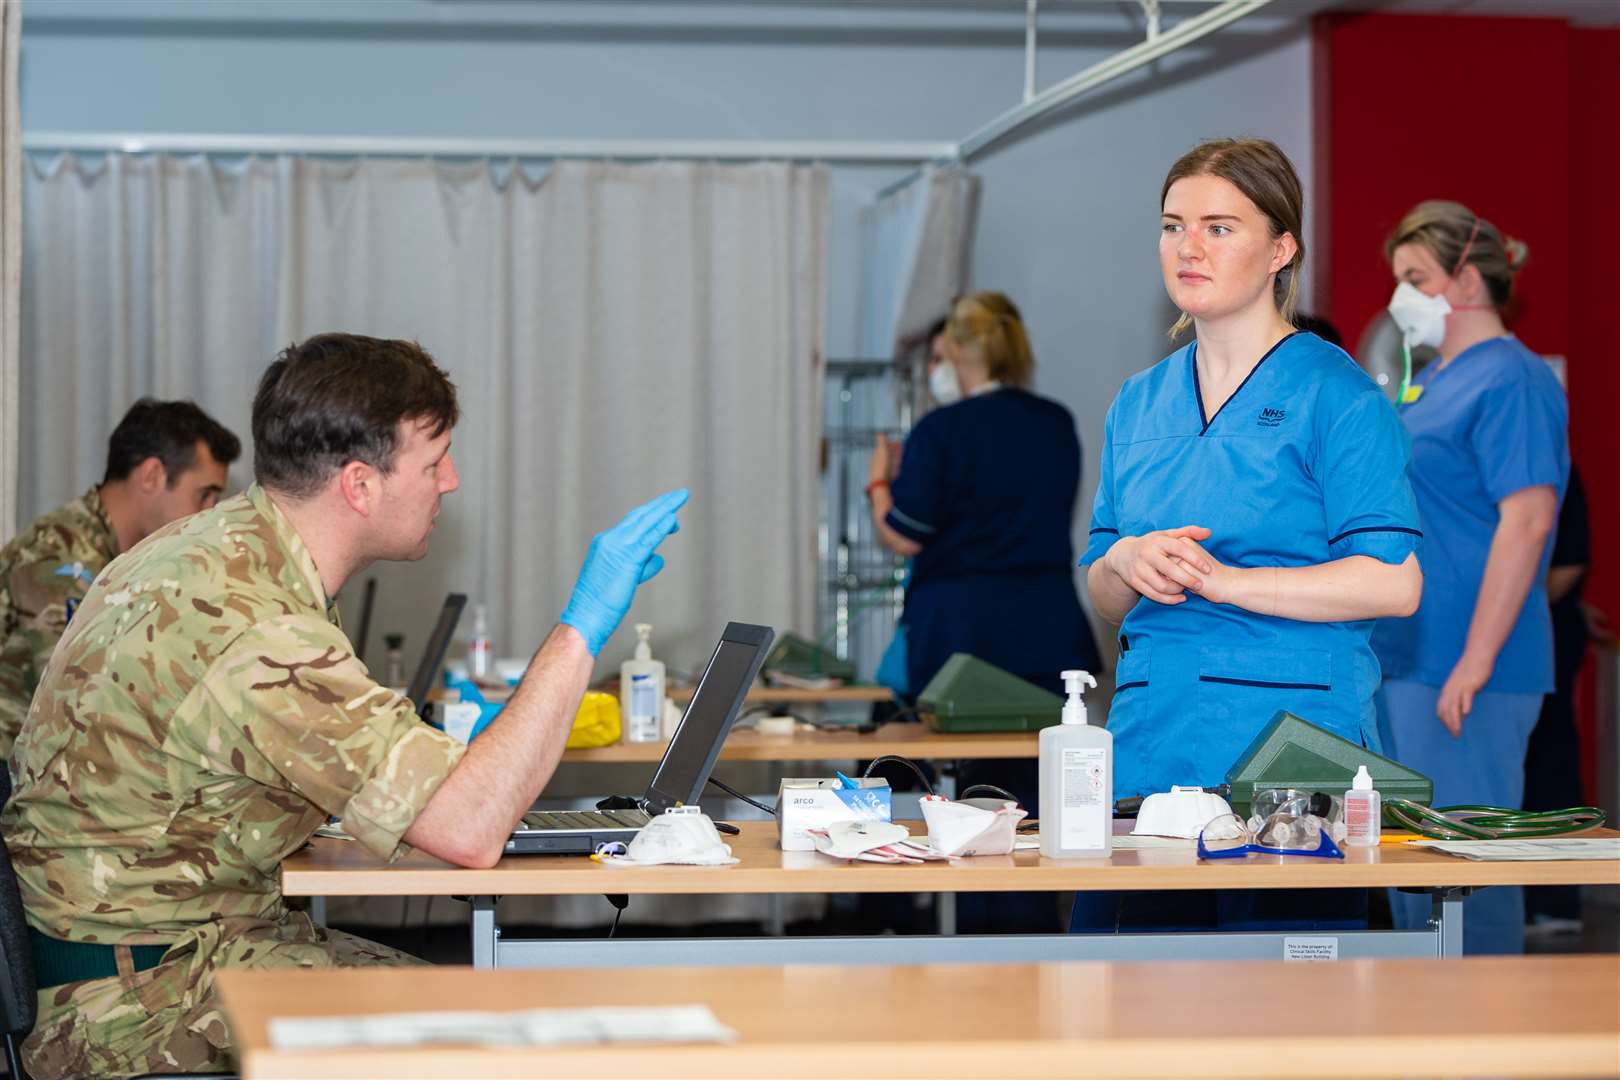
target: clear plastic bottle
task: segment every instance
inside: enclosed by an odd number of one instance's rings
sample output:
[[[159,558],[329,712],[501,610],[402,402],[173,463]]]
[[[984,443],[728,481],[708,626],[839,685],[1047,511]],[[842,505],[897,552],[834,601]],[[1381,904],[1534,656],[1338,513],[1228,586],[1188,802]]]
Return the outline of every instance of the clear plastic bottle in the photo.
[[[1043,729],[1039,741],[1039,835],[1041,855],[1051,858],[1106,857],[1111,854],[1113,817],[1112,736],[1104,727],[1088,725],[1083,695],[1084,686],[1096,687],[1095,678],[1085,671],[1064,671],[1063,676],[1068,695],[1060,725]]]
[[[407,686],[403,653],[404,635],[397,633],[384,634],[385,653],[384,684],[389,687],[403,689]]]
[[[493,646],[489,633],[487,613],[485,606],[479,603],[474,610],[474,620],[473,635],[468,647],[468,667],[471,678],[476,681],[485,681],[492,677],[493,657]]]
[[[659,740],[665,693],[665,664],[652,658],[650,644],[651,624],[635,625],[638,636],[634,657],[623,662],[620,671],[620,693],[625,736],[627,742],[655,742]]]
[[[1381,832],[1381,795],[1373,787],[1372,779],[1365,765],[1360,765],[1350,787],[1345,796],[1344,805],[1347,845],[1355,847],[1371,847],[1379,844]]]

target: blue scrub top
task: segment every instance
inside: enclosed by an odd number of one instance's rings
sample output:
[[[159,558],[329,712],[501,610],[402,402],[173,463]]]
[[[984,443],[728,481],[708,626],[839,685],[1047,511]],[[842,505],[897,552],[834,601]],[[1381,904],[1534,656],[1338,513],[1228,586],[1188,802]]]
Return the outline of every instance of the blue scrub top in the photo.
[[[975,395],[927,414],[908,437],[886,524],[923,547],[913,561],[903,617],[908,689],[917,694],[954,652],[965,652],[1056,692],[1061,692],[1060,671],[1070,668],[1096,669],[1098,654],[1075,587],[1072,530],[1080,477],[1080,446],[1073,418],[1064,406],[1021,389],[1006,387]]]
[[[1310,566],[1359,555],[1399,565],[1417,550],[1421,534],[1407,473],[1408,440],[1386,396],[1342,350],[1302,331],[1287,337],[1267,354],[1214,417],[1205,423],[1195,359],[1196,342],[1125,382],[1107,417],[1100,478],[1084,565],[1104,556],[1118,538],[1191,524],[1211,529],[1205,548],[1218,560],[1235,567]],[[1108,728],[1114,733],[1116,796],[1166,791],[1173,784],[1215,785],[1277,711],[1286,709],[1355,742],[1379,748],[1372,700],[1381,676],[1368,640],[1373,622],[1310,623],[1258,614],[1189,594],[1181,604],[1164,605],[1142,598],[1125,617]]]
[[[1441,371],[1431,363],[1412,380],[1422,391],[1398,409],[1413,445],[1411,477],[1425,534],[1425,587],[1419,611],[1410,618],[1379,620],[1372,642],[1386,675],[1440,688],[1462,655],[1499,514],[1498,505],[1509,494],[1538,485],[1554,485],[1561,501],[1568,483],[1567,398],[1547,363],[1512,337],[1499,337],[1466,349]],[[1554,539],[1549,536],[1533,584],[1484,691],[1538,694],[1553,691],[1552,626],[1545,579]]]

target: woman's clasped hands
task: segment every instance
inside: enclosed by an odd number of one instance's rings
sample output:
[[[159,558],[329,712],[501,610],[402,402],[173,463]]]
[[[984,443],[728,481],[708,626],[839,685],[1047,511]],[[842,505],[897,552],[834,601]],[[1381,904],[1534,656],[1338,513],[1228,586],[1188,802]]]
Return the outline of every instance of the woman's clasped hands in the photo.
[[[1107,566],[1126,584],[1141,595],[1157,603],[1172,605],[1184,602],[1189,591],[1215,603],[1229,603],[1239,571],[1216,560],[1200,543],[1211,536],[1210,529],[1200,526],[1188,525],[1171,529],[1153,531],[1140,536],[1123,537],[1111,547],[1106,557]]]

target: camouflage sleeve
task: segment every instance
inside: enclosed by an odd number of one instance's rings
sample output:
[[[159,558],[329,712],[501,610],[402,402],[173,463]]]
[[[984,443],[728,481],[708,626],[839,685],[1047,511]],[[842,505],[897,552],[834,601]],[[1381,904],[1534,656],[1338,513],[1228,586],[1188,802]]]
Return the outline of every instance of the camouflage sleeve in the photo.
[[[260,622],[230,645],[209,669],[199,690],[214,706],[196,713],[191,743],[203,750],[211,766],[295,791],[326,813],[341,816],[346,830],[371,852],[391,859],[402,852],[401,838],[465,751],[465,746],[420,721],[408,700],[373,681],[340,630],[317,616],[291,615]]]
[[[0,757],[7,757],[25,719],[35,688],[77,604],[82,601],[94,576],[94,570],[82,564],[47,558],[12,565],[3,584],[4,594],[0,596],[0,608],[4,611],[0,642]]]

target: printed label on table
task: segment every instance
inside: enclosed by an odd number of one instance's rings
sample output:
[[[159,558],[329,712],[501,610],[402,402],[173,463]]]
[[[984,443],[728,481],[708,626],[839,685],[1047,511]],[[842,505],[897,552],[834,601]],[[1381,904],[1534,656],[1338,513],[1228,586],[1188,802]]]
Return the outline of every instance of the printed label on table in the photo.
[[[1338,937],[1284,937],[1283,942],[1283,958],[1285,962],[1332,962],[1338,960]]]
[[[1065,848],[1101,848],[1106,844],[1105,826],[1111,825],[1111,807],[1105,807],[1104,788],[1107,763],[1105,751],[1099,748],[1065,749],[1062,754],[1062,805],[1060,809],[1061,845]]]

